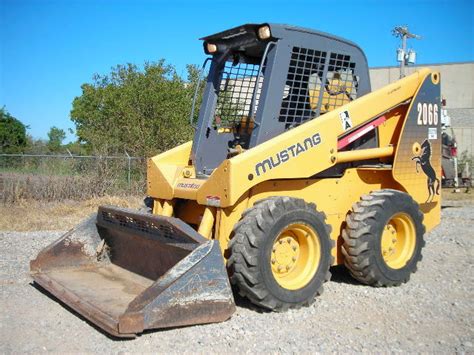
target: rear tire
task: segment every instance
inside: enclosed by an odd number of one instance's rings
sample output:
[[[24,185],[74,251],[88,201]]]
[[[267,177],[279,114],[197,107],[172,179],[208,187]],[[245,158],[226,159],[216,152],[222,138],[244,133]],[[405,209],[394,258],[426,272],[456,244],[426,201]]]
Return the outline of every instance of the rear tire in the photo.
[[[285,197],[272,197],[258,202],[244,213],[242,218],[234,229],[234,235],[229,244],[230,254],[228,261],[231,283],[237,288],[240,295],[249,299],[252,303],[270,310],[281,311],[311,304],[323,290],[322,284],[330,279],[329,267],[332,263],[331,250],[334,244],[330,238],[330,226],[325,223],[325,215],[317,211],[315,204],[309,204],[301,199]]]
[[[385,189],[362,196],[361,201],[354,204],[352,211],[346,218],[346,228],[341,232],[344,242],[341,250],[345,258],[345,264],[353,277],[363,283],[374,286],[397,286],[408,281],[412,273],[416,272],[418,263],[422,258],[421,252],[425,243],[423,239],[425,228],[422,223],[423,215],[418,205],[408,194],[395,190]]]

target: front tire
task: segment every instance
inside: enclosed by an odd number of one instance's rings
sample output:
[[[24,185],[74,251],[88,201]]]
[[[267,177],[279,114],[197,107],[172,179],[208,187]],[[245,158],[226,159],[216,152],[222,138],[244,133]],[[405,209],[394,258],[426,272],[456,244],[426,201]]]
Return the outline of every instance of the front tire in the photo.
[[[333,246],[330,236],[330,226],[325,223],[325,215],[317,211],[315,204],[309,204],[301,199],[285,197],[273,197],[258,202],[243,214],[241,221],[234,227],[234,235],[229,244],[230,254],[228,261],[231,282],[238,290],[240,295],[249,299],[252,303],[270,310],[283,311],[289,308],[298,308],[312,303],[317,295],[321,294],[324,282],[330,279],[329,267],[332,263],[331,251]]]
[[[342,252],[345,257],[345,264],[353,277],[363,283],[374,286],[397,286],[408,281],[412,273],[416,272],[418,263],[422,258],[421,252],[425,243],[423,237],[425,230],[423,223],[423,215],[417,203],[408,194],[395,190],[385,189],[362,196],[361,201],[354,204],[352,212],[346,217],[346,227],[342,233],[343,241]]]

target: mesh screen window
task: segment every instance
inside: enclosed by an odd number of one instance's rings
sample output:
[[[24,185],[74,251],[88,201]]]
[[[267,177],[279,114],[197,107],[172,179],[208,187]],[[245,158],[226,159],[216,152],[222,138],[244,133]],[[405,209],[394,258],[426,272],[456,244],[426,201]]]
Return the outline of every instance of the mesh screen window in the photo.
[[[280,111],[279,121],[285,123],[285,128],[287,128],[301,124],[314,116],[314,111],[316,107],[312,107],[312,103],[317,103],[319,98],[319,94],[310,91],[308,85],[311,77],[322,77],[327,53],[305,48],[293,47],[287,78],[285,89],[283,95],[282,105]]]
[[[350,61],[350,56],[336,53],[331,53],[329,63],[325,86],[321,104],[321,114],[330,111],[351,101],[357,97],[358,79],[354,74],[355,67],[355,63]]]
[[[235,66],[231,61],[226,62],[222,72],[214,121],[215,125],[219,127],[230,128],[234,128],[244,120],[246,120],[254,114],[250,112],[253,97],[256,86],[257,78],[259,70],[259,64],[239,63]],[[258,106],[259,96],[261,89],[263,77],[261,77],[259,81],[258,89],[255,101],[255,106],[253,111],[255,112]]]
[[[311,49],[297,47],[293,47],[292,52],[280,113],[279,121],[285,124],[285,129],[291,128],[315,117],[318,113],[323,114],[356,98],[357,84],[357,79],[354,74],[355,64],[350,61],[350,56],[334,53],[330,54],[326,78],[323,78],[325,65],[327,58],[327,53]]]

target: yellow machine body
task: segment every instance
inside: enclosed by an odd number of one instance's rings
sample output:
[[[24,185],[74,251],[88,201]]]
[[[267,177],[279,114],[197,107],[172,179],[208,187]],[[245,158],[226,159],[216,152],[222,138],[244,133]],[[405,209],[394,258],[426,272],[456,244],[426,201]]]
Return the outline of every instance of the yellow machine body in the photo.
[[[366,95],[240,154],[224,161],[207,180],[197,179],[193,167],[189,163],[192,143],[188,142],[169,151],[151,158],[148,163],[148,195],[155,199],[154,213],[160,215],[173,215],[205,232],[204,237],[218,239],[223,252],[225,251],[234,226],[239,220],[243,212],[259,200],[271,196],[286,196],[297,197],[316,204],[327,215],[327,223],[332,226],[331,238],[337,242],[334,250],[335,264],[340,264],[344,261],[340,252],[341,238],[341,228],[352,205],[363,195],[375,190],[390,188],[409,193],[419,204],[424,214],[424,222],[427,232],[440,223],[440,195],[434,195],[432,200],[427,203],[426,176],[416,172],[412,157],[416,155],[419,142],[415,139],[409,144],[402,139],[408,114],[425,79],[435,85],[439,85],[439,74],[428,69],[422,69],[409,76]],[[338,138],[353,131],[381,115],[385,116],[385,122],[378,127],[379,147],[352,151],[338,151]],[[311,178],[316,174],[339,163],[364,160],[376,158],[387,162],[386,166],[362,166],[346,169],[342,176],[334,178]],[[269,157],[276,157],[281,151],[299,143],[305,150],[283,164],[273,167],[268,163]],[[411,164],[411,173],[407,176],[397,171],[397,155],[401,155],[402,149],[409,152],[405,164]],[[343,130],[339,116],[343,111],[350,111],[353,128],[348,132]],[[433,148],[431,163],[435,171],[441,171],[439,144]]]

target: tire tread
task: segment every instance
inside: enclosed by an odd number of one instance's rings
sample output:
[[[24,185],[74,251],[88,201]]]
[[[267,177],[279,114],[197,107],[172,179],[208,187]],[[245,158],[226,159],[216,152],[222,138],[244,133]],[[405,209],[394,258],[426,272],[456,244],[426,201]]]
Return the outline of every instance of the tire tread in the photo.
[[[315,204],[306,202],[302,199],[278,196],[256,201],[254,205],[243,213],[240,221],[235,225],[232,238],[229,243],[230,255],[227,264],[230,274],[230,280],[232,285],[237,288],[240,295],[249,299],[252,303],[270,310],[279,312],[288,310],[289,308],[296,309],[302,306],[308,306],[314,302],[315,297],[323,292],[322,283],[330,280],[331,276],[329,268],[334,262],[332,251],[321,285],[310,298],[298,303],[287,303],[276,298],[265,288],[262,277],[257,268],[259,251],[264,233],[269,230],[282,215],[291,210],[304,210],[310,212],[322,221],[328,236],[331,232],[331,226],[325,223],[326,217],[324,213],[317,211]],[[335,246],[334,241],[328,237],[331,251]]]
[[[416,216],[411,216],[416,220],[415,223],[420,223],[422,233],[420,247],[424,247],[425,243],[423,236],[425,232],[425,228],[422,223],[423,219],[423,215],[418,206],[411,196],[396,190],[388,189],[374,191],[369,194],[361,196],[360,201],[355,203],[352,207],[352,211],[346,216],[346,226],[342,233],[343,244],[341,250],[344,257],[344,263],[350,273],[356,280],[369,285],[377,287],[397,286],[408,281],[411,273],[414,273],[417,269],[417,264],[422,258],[421,252],[417,254],[415,249],[415,259],[411,270],[404,270],[404,273],[399,280],[388,279],[374,261],[376,251],[373,247],[373,240],[380,237],[375,232],[376,226],[381,223],[379,219],[387,205],[393,203],[402,198],[406,204],[412,205],[416,205]]]

